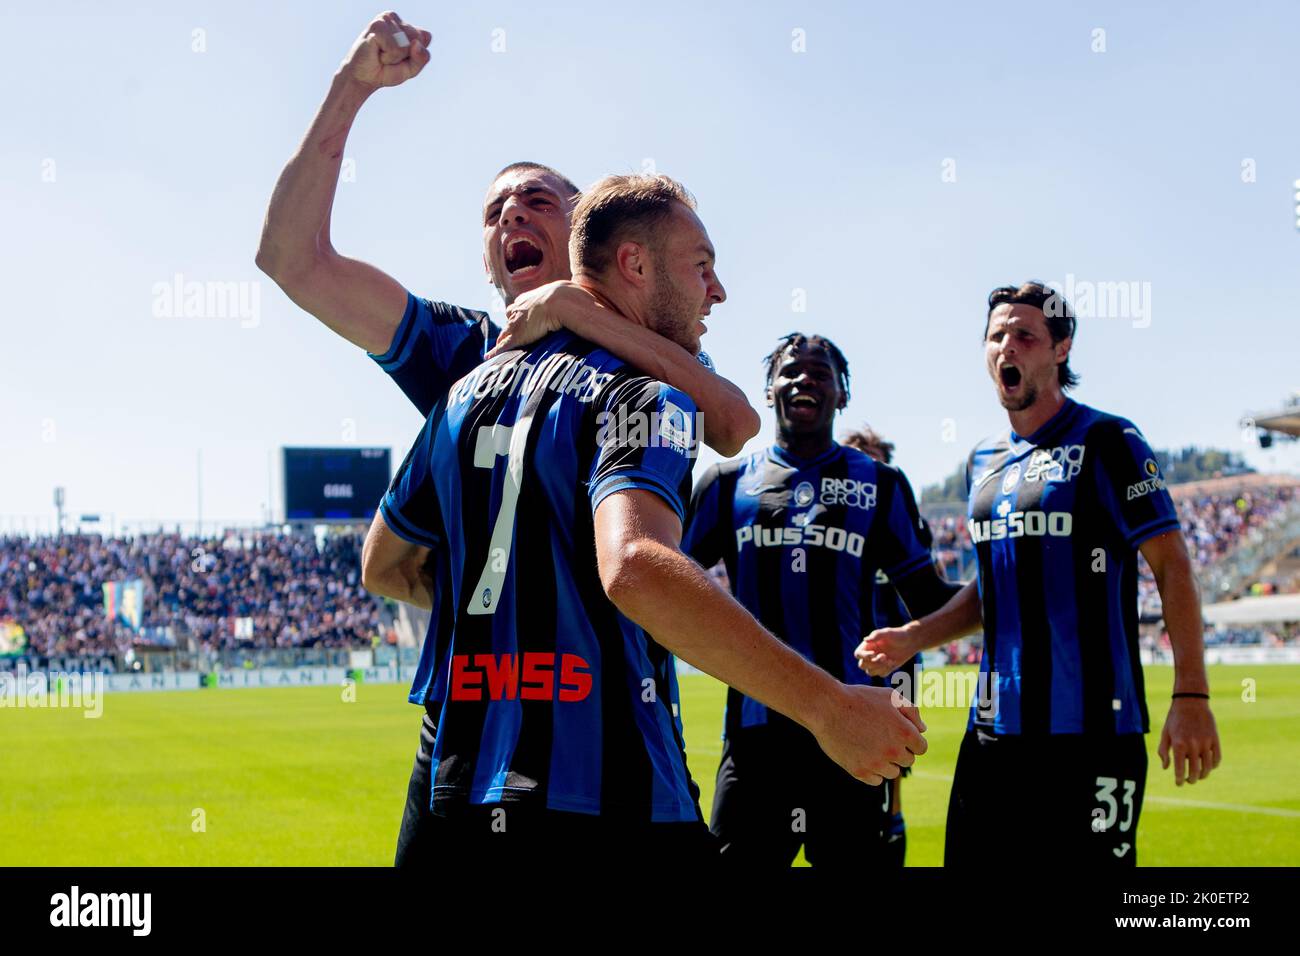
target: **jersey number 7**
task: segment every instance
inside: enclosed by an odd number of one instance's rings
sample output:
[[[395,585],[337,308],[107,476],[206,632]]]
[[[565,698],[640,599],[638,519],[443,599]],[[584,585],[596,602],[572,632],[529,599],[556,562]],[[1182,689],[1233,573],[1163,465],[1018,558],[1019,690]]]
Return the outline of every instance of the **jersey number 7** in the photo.
[[[474,465],[479,468],[494,469],[498,456],[506,455],[507,460],[500,505],[489,544],[488,557],[474,590],[466,613],[473,615],[490,615],[495,613],[508,567],[512,547],[516,512],[522,481],[526,445],[531,419],[530,414],[513,426],[496,424],[482,426],[477,430],[475,438]]]

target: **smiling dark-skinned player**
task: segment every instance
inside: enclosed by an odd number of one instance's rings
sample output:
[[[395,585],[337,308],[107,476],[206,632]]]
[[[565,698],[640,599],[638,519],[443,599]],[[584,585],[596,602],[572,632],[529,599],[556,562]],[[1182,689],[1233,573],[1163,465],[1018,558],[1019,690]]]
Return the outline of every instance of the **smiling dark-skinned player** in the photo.
[[[834,418],[849,399],[849,365],[838,348],[825,337],[792,332],[766,359],[767,401],[777,416],[776,443],[755,454],[710,467],[695,489],[683,550],[707,567],[723,560],[735,598],[783,641],[838,679],[861,683],[872,681],[857,668],[853,652],[875,620],[876,571],[884,569],[914,617],[942,606],[955,591],[935,570],[911,489],[902,472],[832,440]],[[889,781],[873,787],[854,779],[827,758],[808,731],[730,687],[711,823],[726,861],[744,866],[789,867],[802,844],[807,862],[816,867],[899,867],[903,861],[901,822],[890,813]]]

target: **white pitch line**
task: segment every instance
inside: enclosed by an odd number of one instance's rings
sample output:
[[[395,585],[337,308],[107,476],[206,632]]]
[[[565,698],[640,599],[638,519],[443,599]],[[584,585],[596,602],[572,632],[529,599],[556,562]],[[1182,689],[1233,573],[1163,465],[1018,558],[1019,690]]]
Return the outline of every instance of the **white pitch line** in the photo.
[[[1300,818],[1300,810],[1221,803],[1180,798],[1146,795],[1144,802],[1156,802],[1186,808],[1209,809],[1242,813],[1278,816],[1288,818]],[[952,775],[913,770],[912,775],[921,778],[940,780],[951,782]]]
[[[1145,802],[1157,802],[1191,808],[1222,810],[1243,813],[1248,813],[1295,818],[1300,818],[1300,810],[1220,803],[1172,797],[1146,796]]]

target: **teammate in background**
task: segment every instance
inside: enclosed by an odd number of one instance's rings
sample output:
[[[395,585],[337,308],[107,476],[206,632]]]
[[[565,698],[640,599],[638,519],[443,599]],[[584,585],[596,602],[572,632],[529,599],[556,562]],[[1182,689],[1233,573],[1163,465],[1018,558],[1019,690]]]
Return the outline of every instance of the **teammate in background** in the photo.
[[[767,403],[776,410],[776,443],[752,455],[709,468],[695,488],[683,549],[707,568],[722,559],[736,599],[803,658],[843,681],[861,685],[873,683],[855,665],[853,654],[863,634],[877,626],[876,572],[884,568],[909,606],[919,614],[941,607],[956,590],[937,575],[910,487],[902,472],[832,440],[833,419],[849,398],[849,366],[838,348],[826,338],[795,333],[784,338],[766,359]],[[789,867],[802,844],[809,864],[830,867],[900,867],[903,862],[902,820],[892,816],[894,780],[871,786],[855,779],[823,754],[808,731],[754,699],[742,685],[728,689],[722,760],[718,769],[711,828],[722,844],[723,859],[743,866]]]
[[[982,699],[976,701],[959,753],[948,813],[945,864],[986,869],[992,866],[1133,866],[1147,769],[1144,735],[1150,728],[1138,650],[1137,551],[1145,557],[1157,581],[1175,657],[1174,697],[1162,732],[1158,755],[1167,769],[1172,754],[1176,784],[1204,779],[1220,762],[1220,742],[1208,701],[1199,594],[1175,509],[1149,444],[1130,421],[1078,404],[1063,393],[1078,382],[1068,363],[1076,322],[1068,303],[1050,288],[1031,282],[990,293],[984,338],[986,367],[1010,420],[1010,430],[975,446],[967,467],[969,525],[978,560],[978,577],[936,614],[869,635],[856,653],[865,670],[880,675],[922,650],[942,645],[983,625],[984,651],[980,667]]]
[[[891,465],[895,447],[894,443],[887,441],[882,435],[869,425],[864,423],[860,428],[847,431],[841,435],[839,440],[842,445],[861,451],[876,460]]]
[[[883,569],[876,569],[873,585],[874,589],[873,602],[875,613],[872,628],[898,627],[912,619],[903,600]],[[895,446],[869,425],[864,423],[860,428],[846,432],[840,436],[840,444],[860,451],[877,461],[891,465]],[[901,801],[901,780],[909,774],[906,770],[890,786],[890,819],[888,825],[888,840],[896,846],[900,866],[906,858],[906,833]],[[906,678],[897,689],[914,701],[919,699],[919,686],[922,664],[920,655],[915,655],[887,678],[872,678],[891,683],[897,682],[896,674],[903,674]],[[918,529],[918,537],[927,549],[932,549],[933,539],[927,522],[921,517]]]
[[[282,172],[268,208],[256,262],[296,303],[335,332],[368,352],[426,418],[451,385],[479,363],[499,332],[484,312],[417,297],[384,271],[335,251],[329,224],[347,137],[361,107],[380,87],[400,85],[428,65],[431,35],[390,12],[377,17],[349,51],[300,147]],[[677,345],[631,323],[613,321],[592,297],[564,279],[569,279],[568,247],[571,212],[579,190],[569,179],[545,165],[525,162],[509,165],[492,180],[483,207],[484,262],[489,278],[510,308],[502,344],[540,337],[540,329],[562,325],[691,395],[703,413],[705,441],[723,454],[735,454],[758,430],[760,421],[740,390]],[[452,606],[436,597],[449,587],[448,569],[437,554],[425,573],[432,583],[434,611],[409,700],[436,711],[445,678],[445,643],[451,627]],[[435,732],[431,715],[425,714],[396,858],[400,865],[428,852],[434,821],[429,812],[429,755]]]
[[[885,689],[842,685],[777,642],[678,548],[695,442],[694,404],[686,394],[652,378],[565,330],[530,348],[497,355],[455,385],[443,415],[432,415],[393,482],[371,529],[363,558],[363,583],[377,593],[427,606],[430,596],[421,574],[430,540],[447,540],[456,606],[450,685],[441,713],[433,756],[435,812],[449,818],[439,837],[438,866],[535,861],[539,852],[600,861],[645,860],[648,848],[663,865],[709,859],[713,852],[689,780],[675,702],[673,653],[793,717],[814,732],[827,753],[871,783],[894,777],[926,748],[918,716]],[[578,204],[570,247],[578,281],[616,315],[697,352],[705,315],[726,296],[713,268],[714,250],[685,190],[667,177],[613,176],[599,182]]]

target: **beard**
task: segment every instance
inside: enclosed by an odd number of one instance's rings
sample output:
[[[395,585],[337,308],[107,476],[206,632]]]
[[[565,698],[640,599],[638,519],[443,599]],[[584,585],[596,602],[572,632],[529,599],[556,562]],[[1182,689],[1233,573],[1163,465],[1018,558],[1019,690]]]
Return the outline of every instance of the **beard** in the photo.
[[[1013,397],[1008,397],[999,392],[999,402],[1007,411],[1021,411],[1033,405],[1038,397],[1038,390],[1036,386],[1022,379],[1022,386],[1020,395]]]
[[[698,304],[675,287],[670,276],[657,256],[655,266],[655,288],[649,303],[649,318],[653,331],[681,346],[693,355],[699,352],[698,336],[692,331],[698,312]]]

